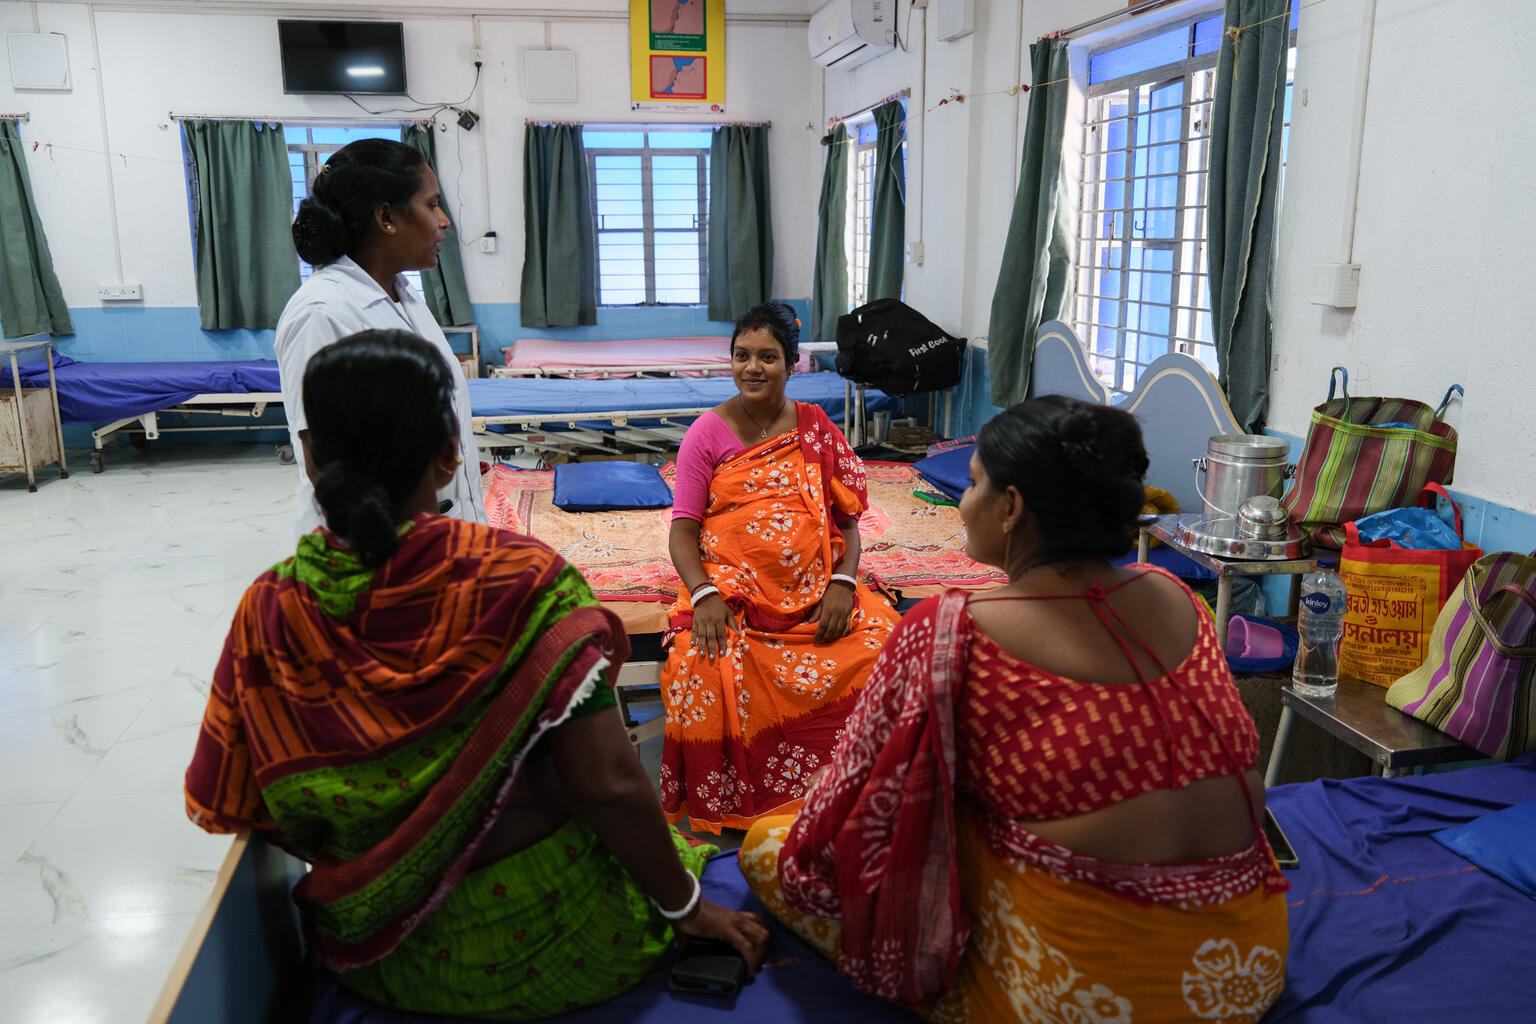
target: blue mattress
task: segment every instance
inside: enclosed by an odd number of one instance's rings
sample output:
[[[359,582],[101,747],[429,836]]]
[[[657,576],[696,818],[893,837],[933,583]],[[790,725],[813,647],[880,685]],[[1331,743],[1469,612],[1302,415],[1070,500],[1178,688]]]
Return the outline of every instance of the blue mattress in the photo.
[[[60,417],[63,423],[102,423],[171,408],[199,394],[280,392],[278,364],[271,360],[192,362],[80,362],[56,354],[54,360]],[[23,387],[48,387],[47,365],[39,362],[19,367]],[[9,367],[0,369],[0,385],[10,386]]]
[[[1530,941],[1536,933],[1536,902],[1442,846],[1431,834],[1514,804],[1536,800],[1536,754],[1514,762],[1441,774],[1391,779],[1323,780],[1269,790],[1269,804],[1298,855],[1301,866],[1290,873],[1290,947],[1286,989],[1264,1021],[1327,1024],[1363,1021],[1529,1021],[1536,1003],[1536,972],[1530,969]]]
[[[634,412],[711,407],[728,400],[739,391],[731,378],[717,377],[602,380],[578,380],[551,378],[493,378],[468,380],[472,411],[475,416],[529,415],[546,416],[586,413]],[[833,373],[792,374],[787,385],[788,398],[820,406],[835,421],[842,417],[845,405],[845,380]],[[871,388],[864,393],[868,411],[899,411],[899,400]]]

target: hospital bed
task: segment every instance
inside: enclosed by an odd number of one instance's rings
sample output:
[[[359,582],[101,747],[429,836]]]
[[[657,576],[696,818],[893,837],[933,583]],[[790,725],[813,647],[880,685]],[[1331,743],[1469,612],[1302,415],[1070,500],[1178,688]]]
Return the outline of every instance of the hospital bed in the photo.
[[[1528,967],[1528,937],[1536,931],[1536,901],[1440,845],[1432,833],[1536,798],[1535,753],[1513,762],[1436,775],[1319,781],[1271,789],[1267,799],[1299,856],[1288,897],[1291,937],[1284,990],[1264,1024],[1330,1024],[1363,1021],[1525,1021],[1536,1002],[1536,974]],[[175,1009],[170,1020],[258,1021],[276,998],[304,978],[287,890],[301,869],[275,870],[271,848],[256,841],[234,852],[221,873],[208,928],[195,932],[161,1003]],[[898,1008],[853,991],[845,979],[793,934],[770,919],[772,934],[765,968],[734,1000],[683,996],[668,992],[666,959],[643,983],[614,1001],[562,1017],[571,1024],[614,1022],[698,1024],[728,1019],[739,1022],[916,1020]],[[317,1024],[452,1024],[451,1019],[418,1017],[370,1005],[320,974],[307,1013],[284,1016]],[[725,906],[759,909],[730,854],[711,861],[704,874],[704,893]]]
[[[690,377],[730,375],[731,367],[729,336],[591,341],[573,341],[538,338],[521,339],[513,346],[502,347],[506,364],[489,368],[489,376],[548,376],[599,379],[638,376],[669,376]],[[829,349],[835,353],[835,344],[806,342],[800,345],[801,358],[795,369],[798,373],[811,372],[811,356]]]
[[[543,453],[569,455],[629,452],[665,453],[676,448],[689,422],[738,393],[730,378],[639,378],[583,380],[551,377],[547,378],[493,378],[469,380],[473,423],[479,445],[494,450],[517,448]],[[866,391],[861,402],[849,396],[848,382],[833,373],[792,374],[787,385],[788,398],[821,406],[834,421],[841,419],[845,435],[853,436],[860,426],[855,415],[860,405],[868,412],[900,410],[900,401],[879,391]]]
[[[122,432],[147,440],[157,439],[162,433],[271,429],[271,425],[162,426],[158,418],[163,414],[214,414],[229,418],[250,420],[260,417],[269,406],[282,402],[276,361],[264,360],[196,362],[82,362],[55,355],[55,372],[60,418],[63,423],[107,424],[93,429],[92,470],[98,473],[104,469],[105,443]],[[20,369],[24,386],[38,386],[34,378],[40,375],[46,387],[46,367],[39,365]]]

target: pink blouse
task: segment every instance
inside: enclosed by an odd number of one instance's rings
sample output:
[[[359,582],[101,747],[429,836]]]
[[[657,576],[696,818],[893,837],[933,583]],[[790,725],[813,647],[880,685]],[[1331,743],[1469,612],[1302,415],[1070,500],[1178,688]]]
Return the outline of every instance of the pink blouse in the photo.
[[[715,471],[725,461],[746,447],[716,411],[710,410],[698,418],[687,430],[679,448],[674,484],[673,519],[688,518],[701,522],[708,505],[709,486]]]

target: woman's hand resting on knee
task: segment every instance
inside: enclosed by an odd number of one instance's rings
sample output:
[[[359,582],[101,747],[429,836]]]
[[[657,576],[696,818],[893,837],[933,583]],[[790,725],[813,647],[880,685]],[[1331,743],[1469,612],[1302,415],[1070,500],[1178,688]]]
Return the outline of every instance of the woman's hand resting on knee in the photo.
[[[685,920],[673,922],[674,930],[682,935],[726,942],[740,952],[746,962],[749,974],[755,975],[763,961],[770,932],[760,914],[753,912],[732,910],[706,899],[700,899],[698,911]]]
[[[711,661],[725,653],[728,634],[738,629],[736,620],[725,600],[718,594],[710,594],[694,607],[692,626],[692,645],[703,650]]]

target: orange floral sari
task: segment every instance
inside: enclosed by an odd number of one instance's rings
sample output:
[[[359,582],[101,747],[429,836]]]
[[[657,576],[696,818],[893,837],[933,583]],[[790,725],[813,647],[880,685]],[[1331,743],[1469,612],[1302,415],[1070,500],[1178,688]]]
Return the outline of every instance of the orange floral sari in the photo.
[[[723,462],[713,477],[700,535],[704,567],[741,626],[728,639],[726,653],[714,662],[692,644],[692,605],[684,588],[669,613],[670,652],[661,677],[667,718],[660,781],[664,811],[674,823],[688,816],[691,829],[717,833],[723,828],[746,828],[763,815],[794,810],[803,796],[809,775],[827,762],[878,653],[899,618],[889,604],[860,583],[849,634],[829,644],[815,643],[816,623],[809,622],[847,545],[837,524],[859,516],[867,502],[863,465],[819,407],[799,404],[797,430],[755,445]]]

